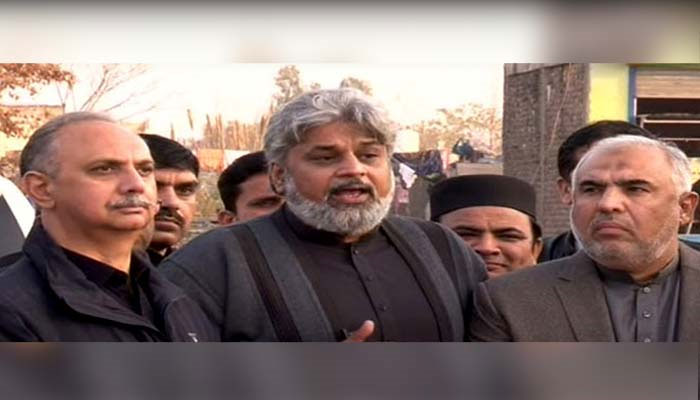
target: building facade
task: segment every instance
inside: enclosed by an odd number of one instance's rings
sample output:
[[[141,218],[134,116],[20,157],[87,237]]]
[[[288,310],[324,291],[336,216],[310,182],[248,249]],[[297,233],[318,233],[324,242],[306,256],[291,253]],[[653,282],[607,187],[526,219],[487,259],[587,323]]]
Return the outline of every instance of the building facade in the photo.
[[[537,211],[545,235],[551,235],[568,229],[568,209],[560,203],[556,188],[558,147],[571,133],[587,124],[602,120],[623,120],[641,125],[668,141],[676,143],[690,158],[696,168],[694,172],[696,182],[700,177],[700,64],[620,64],[569,63],[565,64],[505,64],[504,69],[503,145],[504,174],[524,179],[535,186],[538,198]]]

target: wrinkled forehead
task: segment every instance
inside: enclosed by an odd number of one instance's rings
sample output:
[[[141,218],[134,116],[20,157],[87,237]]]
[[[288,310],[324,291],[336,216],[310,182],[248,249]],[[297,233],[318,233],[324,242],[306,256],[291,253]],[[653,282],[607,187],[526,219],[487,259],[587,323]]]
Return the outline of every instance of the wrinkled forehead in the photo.
[[[672,171],[672,166],[665,153],[660,149],[653,147],[641,145],[621,145],[601,148],[594,148],[583,156],[574,172],[574,181],[579,181],[587,176],[605,173],[612,173],[645,176],[655,176],[667,174],[670,178]]]
[[[348,138],[361,143],[379,143],[380,139],[378,135],[357,124],[339,121],[330,123],[323,124],[307,130],[302,134],[297,145],[312,145],[335,142],[340,138]]]

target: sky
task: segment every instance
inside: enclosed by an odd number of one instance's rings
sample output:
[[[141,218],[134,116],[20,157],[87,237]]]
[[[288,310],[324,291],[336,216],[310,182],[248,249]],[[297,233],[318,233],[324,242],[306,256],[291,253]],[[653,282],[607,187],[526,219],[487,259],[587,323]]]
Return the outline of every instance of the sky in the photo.
[[[224,121],[237,120],[244,122],[257,122],[268,109],[272,96],[277,90],[274,81],[277,71],[288,63],[237,63],[203,64],[158,63],[149,65],[147,73],[124,85],[114,96],[99,105],[106,106],[133,93],[141,93],[136,99],[113,111],[113,116],[135,123],[149,120],[149,132],[169,134],[172,122],[177,136],[183,138],[196,136],[205,122],[205,114],[212,116],[220,113]],[[345,77],[355,77],[369,82],[377,99],[385,105],[392,117],[402,125],[408,125],[435,117],[437,108],[449,108],[471,103],[475,103],[501,110],[503,89],[503,65],[496,63],[470,64],[372,64],[350,63],[296,63],[303,84],[318,83],[324,88],[336,88]],[[74,95],[67,97],[67,112],[75,109],[86,97],[100,68],[100,64],[65,64],[75,72],[78,81]],[[22,101],[26,103],[60,104],[61,100],[55,88],[50,86],[38,96]],[[194,132],[189,128],[187,109],[192,111],[195,128]]]

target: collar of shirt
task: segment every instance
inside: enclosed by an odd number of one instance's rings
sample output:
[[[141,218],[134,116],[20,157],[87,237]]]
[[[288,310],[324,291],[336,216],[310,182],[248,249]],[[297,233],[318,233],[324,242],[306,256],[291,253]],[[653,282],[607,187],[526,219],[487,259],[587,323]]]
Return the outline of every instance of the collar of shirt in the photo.
[[[68,259],[72,262],[85,274],[86,278],[99,286],[114,286],[127,285],[131,290],[130,277],[132,282],[137,282],[144,278],[144,272],[148,270],[144,265],[136,260],[133,256],[130,265],[130,275],[109,265],[84,255],[65,248],[62,248]]]
[[[596,263],[595,264],[600,274],[601,278],[605,281],[612,281],[633,284],[639,286],[647,286],[660,283],[678,270],[679,264],[679,255],[677,252],[673,259],[651,280],[641,283],[636,283],[626,271],[613,270],[602,266]]]
[[[153,266],[157,267],[162,261],[175,251],[175,246],[167,247],[164,251],[158,251],[151,248],[146,249],[145,254],[146,252],[147,257]]]
[[[373,239],[378,237],[380,225],[361,237],[359,241],[355,243],[345,243],[343,235],[336,233],[322,230],[312,227],[304,222],[285,206],[282,211],[284,218],[287,223],[298,237],[305,241],[309,241],[321,245],[339,247],[347,247],[356,244],[356,245],[375,242]]]

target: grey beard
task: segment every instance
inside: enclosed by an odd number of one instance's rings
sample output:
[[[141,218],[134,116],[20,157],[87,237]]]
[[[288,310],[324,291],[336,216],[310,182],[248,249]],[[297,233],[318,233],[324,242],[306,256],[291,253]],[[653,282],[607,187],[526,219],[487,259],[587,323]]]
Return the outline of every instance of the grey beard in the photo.
[[[384,197],[379,199],[373,190],[371,198],[366,204],[341,207],[335,207],[329,204],[327,200],[319,203],[309,200],[299,193],[292,178],[287,175],[284,180],[284,192],[288,208],[305,223],[317,229],[336,233],[347,236],[359,236],[367,233],[379,225],[384,218],[389,212],[393,198],[395,185],[393,173],[391,175],[390,192]]]
[[[646,243],[637,243],[635,247],[629,251],[623,251],[608,244],[598,241],[590,240],[586,241],[582,240],[582,235],[577,229],[573,222],[573,207],[570,213],[570,226],[575,237],[584,251],[588,256],[599,264],[606,267],[612,267],[622,265],[626,266],[630,270],[636,270],[642,268],[646,265],[661,257],[672,241],[673,236],[676,235],[678,227],[671,218],[667,219],[659,228],[656,236]]]

